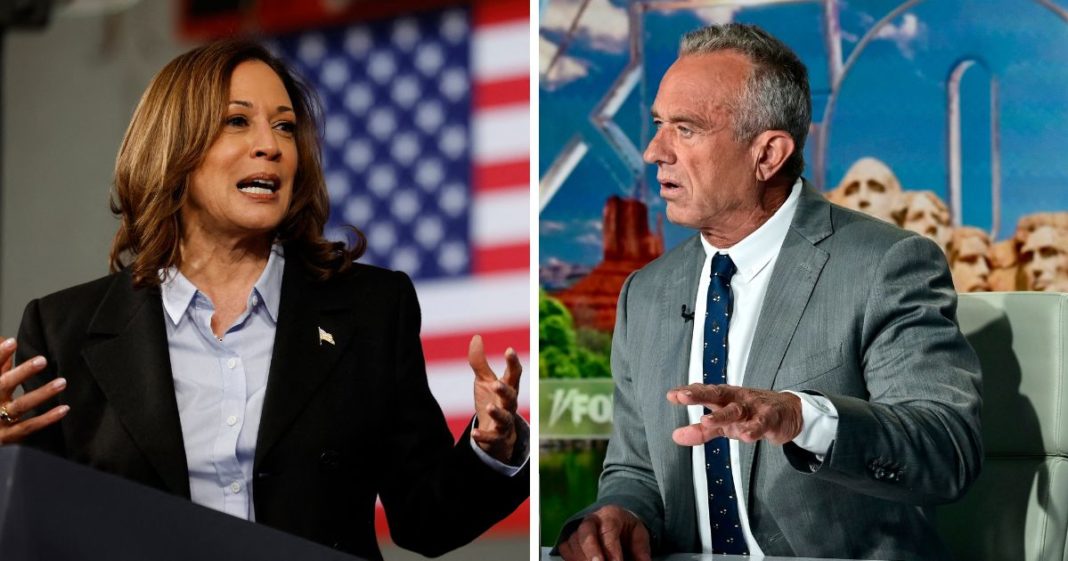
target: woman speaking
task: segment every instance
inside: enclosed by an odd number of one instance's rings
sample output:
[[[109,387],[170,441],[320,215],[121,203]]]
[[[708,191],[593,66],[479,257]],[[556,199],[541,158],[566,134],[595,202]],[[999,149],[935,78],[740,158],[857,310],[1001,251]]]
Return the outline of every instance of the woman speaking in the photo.
[[[507,367],[500,380],[488,366],[478,336],[470,344],[476,414],[470,429],[455,445],[440,409],[429,391],[419,337],[420,312],[413,286],[406,275],[353,262],[364,250],[362,234],[352,247],[322,238],[329,203],[320,165],[315,97],[278,58],[252,42],[226,41],[195,49],[170,62],[152,81],[136,109],[117,157],[112,208],[121,221],[111,251],[112,275],[32,301],[26,308],[17,340],[0,343],[0,443],[22,442],[246,519],[253,520],[369,559],[380,559],[373,522],[376,496],[381,498],[395,543],[431,556],[465,544],[514,509],[529,494],[527,425],[515,414],[521,366],[513,350],[506,353]]]

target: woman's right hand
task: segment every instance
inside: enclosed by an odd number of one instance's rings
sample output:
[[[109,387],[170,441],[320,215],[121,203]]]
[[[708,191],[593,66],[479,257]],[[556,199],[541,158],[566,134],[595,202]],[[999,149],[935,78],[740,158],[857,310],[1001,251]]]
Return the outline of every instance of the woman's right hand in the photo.
[[[34,390],[14,398],[14,392],[18,386],[43,370],[48,365],[44,356],[38,356],[24,362],[17,367],[12,367],[16,344],[15,338],[9,338],[0,342],[0,445],[20,442],[29,435],[62,419],[70,409],[68,405],[57,406],[40,415],[28,417],[24,416],[55,396],[66,387],[66,379],[58,378]]]

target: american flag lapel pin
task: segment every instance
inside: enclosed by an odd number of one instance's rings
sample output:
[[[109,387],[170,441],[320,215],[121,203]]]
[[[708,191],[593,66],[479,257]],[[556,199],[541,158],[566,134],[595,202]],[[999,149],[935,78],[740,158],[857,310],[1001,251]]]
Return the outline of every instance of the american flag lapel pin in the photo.
[[[322,328],[320,327],[318,328],[319,334],[319,338],[320,346],[325,342],[335,346],[335,342],[333,336]]]

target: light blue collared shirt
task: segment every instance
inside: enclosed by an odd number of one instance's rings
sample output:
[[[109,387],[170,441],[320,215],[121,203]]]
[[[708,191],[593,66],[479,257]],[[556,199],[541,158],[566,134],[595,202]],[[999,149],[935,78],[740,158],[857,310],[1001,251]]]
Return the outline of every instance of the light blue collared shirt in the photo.
[[[170,359],[188,467],[191,500],[195,503],[248,520],[255,520],[252,479],[254,457],[276,330],[285,261],[283,247],[276,244],[272,248],[266,267],[250,292],[245,311],[226,331],[222,340],[215,337],[209,325],[215,310],[212,301],[175,268],[167,270],[161,287]],[[487,466],[507,476],[515,476],[529,460],[529,426],[519,417],[517,425],[517,457],[525,458],[518,467],[501,463],[484,452],[473,440],[469,441],[476,454]]]
[[[254,520],[252,474],[255,449],[275,337],[285,256],[280,245],[274,245],[264,270],[248,296],[245,312],[225,331],[222,341],[216,338],[209,325],[215,310],[213,302],[175,268],[170,269],[161,287],[170,359],[188,466],[192,502],[245,519]]]

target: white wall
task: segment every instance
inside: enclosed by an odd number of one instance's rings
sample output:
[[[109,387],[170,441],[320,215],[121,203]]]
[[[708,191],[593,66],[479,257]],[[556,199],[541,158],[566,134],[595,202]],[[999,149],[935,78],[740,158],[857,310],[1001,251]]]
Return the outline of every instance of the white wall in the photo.
[[[117,224],[107,206],[115,156],[136,102],[153,75],[170,59],[193,45],[178,42],[172,1],[144,0],[119,14],[82,17],[55,17],[44,31],[10,31],[4,46],[2,168],[0,179],[0,336],[14,336],[24,308],[30,299],[107,274],[107,253]]]

